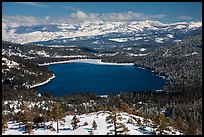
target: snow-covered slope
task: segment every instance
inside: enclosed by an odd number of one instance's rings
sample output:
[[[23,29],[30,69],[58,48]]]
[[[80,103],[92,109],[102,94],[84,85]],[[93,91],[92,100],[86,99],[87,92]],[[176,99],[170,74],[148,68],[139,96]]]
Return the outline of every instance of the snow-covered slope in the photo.
[[[28,65],[28,63],[18,61],[18,62],[11,57],[10,57],[3,55],[2,56],[2,86],[6,85],[6,86],[10,85],[11,87],[20,88],[29,88],[34,87],[39,85],[39,83],[45,83],[52,79],[45,75],[48,74],[48,71],[43,69],[44,68],[36,68],[37,65],[36,63],[34,67],[34,64],[31,64]],[[29,65],[32,65],[32,67],[30,66]]]
[[[77,129],[73,130],[71,123],[71,121],[73,117],[73,115],[67,115],[65,118],[65,124],[59,126],[59,134],[55,131],[50,131],[50,129],[46,129],[47,126],[51,124],[51,122],[46,122],[45,125],[47,125],[43,128],[35,129],[33,129],[33,134],[36,135],[89,135],[92,128],[92,124],[95,119],[97,126],[97,128],[93,132],[94,135],[107,135],[107,133],[112,129],[106,127],[110,125],[111,124],[107,124],[106,119],[106,117],[111,113],[108,111],[98,111],[100,112],[86,113],[88,114],[77,115],[80,121]],[[132,135],[151,135],[153,130],[151,120],[147,119],[147,123],[144,123],[144,118],[139,116],[132,115],[124,112],[120,112],[119,114],[120,114],[122,118],[121,122],[127,127],[129,131],[127,134]],[[19,124],[9,121],[8,124],[8,130],[1,134],[6,135],[26,135],[23,132],[24,126],[23,126],[19,128]],[[175,130],[171,127],[169,127],[169,131],[166,130],[165,132],[170,135],[173,134],[178,135],[183,133],[178,132],[180,131]],[[143,125],[144,125],[142,128],[138,125],[137,120],[140,120]],[[57,128],[57,123],[55,122],[54,121],[53,126],[56,130]],[[128,123],[128,119],[132,119],[133,123]],[[83,126],[86,121],[89,125]]]
[[[3,57],[2,60],[2,66],[7,66],[9,68],[13,68],[18,66],[20,64],[14,61],[6,59],[8,58]],[[4,69],[1,70],[4,71]]]
[[[156,21],[141,21],[135,22],[137,21],[129,22],[89,22],[78,24],[52,24],[48,25],[28,26],[17,26],[10,23],[4,19],[2,25],[2,40],[9,41],[22,44],[26,43],[43,42],[48,42],[53,45],[53,43],[57,44],[66,43],[72,41],[81,40],[85,40],[93,38],[93,36],[95,40],[101,38],[97,36],[109,37],[108,38],[109,41],[120,42],[120,43],[130,41],[143,41],[149,42],[162,43],[175,40],[181,38],[181,35],[192,33],[202,29],[202,22],[190,22],[166,23],[166,24]],[[162,41],[157,39],[163,39]],[[94,43],[97,41],[91,41]]]

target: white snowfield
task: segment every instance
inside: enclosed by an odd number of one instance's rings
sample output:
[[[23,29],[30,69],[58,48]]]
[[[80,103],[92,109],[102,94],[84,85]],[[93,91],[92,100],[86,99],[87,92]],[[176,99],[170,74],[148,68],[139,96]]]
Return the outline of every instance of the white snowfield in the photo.
[[[31,42],[45,41],[57,39],[69,38],[73,38],[73,40],[77,37],[81,37],[85,36],[90,37],[90,36],[105,35],[107,34],[116,32],[117,33],[134,33],[139,36],[146,29],[144,28],[148,28],[148,30],[154,30],[167,31],[176,29],[180,29],[193,30],[199,27],[202,27],[202,22],[192,22],[186,23],[188,22],[166,23],[162,23],[157,21],[153,21],[147,20],[148,21],[119,22],[89,22],[78,24],[54,24],[52,25],[57,25],[57,30],[53,32],[46,32],[44,27],[40,30],[33,31],[24,33],[17,33],[16,30],[20,27],[14,24],[10,23],[5,19],[3,17],[2,22],[2,40],[7,41],[23,44]],[[125,42],[128,40],[125,38],[118,38],[116,39],[108,39],[110,40],[120,42]],[[169,38],[173,38],[173,34],[168,34],[167,37]],[[161,43],[161,39],[155,39],[157,43],[158,42]]]
[[[114,63],[102,62],[102,59],[78,59],[74,60],[63,61],[55,62],[41,64],[37,64],[40,66],[54,64],[69,63],[75,63],[73,62],[78,63],[76,62],[81,63],[87,63],[94,64],[109,65],[134,65],[134,63]]]
[[[73,115],[67,115],[65,118],[65,123],[66,124],[62,125],[59,124],[59,133],[56,132],[46,128],[47,126],[51,124],[51,121],[45,123],[45,128],[33,129],[33,133],[30,135],[89,135],[92,128],[92,124],[95,119],[97,126],[96,130],[93,130],[93,134],[96,135],[107,135],[107,134],[111,129],[110,127],[108,130],[107,126],[111,124],[107,124],[106,119],[110,112],[108,111],[98,111],[100,112],[86,113],[88,114],[77,115],[80,121],[77,129],[73,130],[71,123],[71,121],[73,117]],[[132,135],[151,135],[152,130],[153,130],[151,126],[151,121],[147,119],[148,123],[146,124],[143,123],[143,118],[138,116],[133,115],[123,112],[118,113],[122,116],[122,120],[117,122],[122,122],[127,127],[129,131],[127,134]],[[1,134],[4,135],[28,135],[28,133],[23,133],[24,131],[24,126],[22,125],[19,129],[19,123],[15,123],[9,120],[8,125],[8,130]],[[170,135],[173,134],[177,135],[181,134],[181,133],[169,127],[170,130],[165,132]],[[140,126],[137,123],[136,119],[140,119],[144,126],[141,130]],[[53,126],[56,130],[57,128],[57,123],[55,122],[54,121]],[[133,123],[128,123],[128,119],[132,119]],[[85,126],[83,124],[86,122],[89,124]]]
[[[145,48],[141,48],[140,51],[142,51],[142,52],[146,50]]]
[[[119,42],[126,42],[127,40],[127,38],[113,38],[115,39],[110,39],[108,40]]]

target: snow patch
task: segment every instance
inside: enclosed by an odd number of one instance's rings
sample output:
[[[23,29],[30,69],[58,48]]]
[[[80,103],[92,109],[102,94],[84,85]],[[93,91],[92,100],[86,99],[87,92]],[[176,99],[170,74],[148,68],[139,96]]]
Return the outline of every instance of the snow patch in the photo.
[[[163,43],[163,38],[157,38],[159,37],[155,38],[155,41],[158,43]]]
[[[194,53],[187,54],[184,56],[188,56],[200,54],[197,52],[192,52]]]
[[[19,63],[18,63],[14,61],[8,60],[7,58],[3,57],[2,60],[2,66],[6,65],[9,69],[11,68],[15,68],[13,67],[19,66]]]
[[[127,56],[146,56],[148,54],[137,54],[131,53],[127,53],[126,57]]]
[[[127,40],[127,38],[113,38],[115,39],[110,39],[108,40],[119,42],[126,42]]]
[[[141,48],[140,51],[142,52],[146,50],[145,48]]]
[[[173,38],[173,35],[171,34],[167,34],[168,39],[169,38]]]

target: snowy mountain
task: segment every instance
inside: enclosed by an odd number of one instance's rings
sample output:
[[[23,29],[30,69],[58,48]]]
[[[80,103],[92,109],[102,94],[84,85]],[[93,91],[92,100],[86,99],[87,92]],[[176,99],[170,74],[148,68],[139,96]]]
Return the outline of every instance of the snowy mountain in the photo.
[[[8,22],[4,18],[2,25],[2,40],[14,42],[23,44],[27,43],[31,43],[47,45],[60,45],[89,46],[93,47],[104,46],[108,46],[129,45],[136,46],[134,45],[154,44],[158,45],[167,43],[177,41],[191,34],[197,33],[202,31],[202,22],[193,22],[163,23],[156,21],[148,21],[118,22],[102,22],[104,21],[96,22],[86,22],[78,24],[56,24],[29,26],[17,26]]]

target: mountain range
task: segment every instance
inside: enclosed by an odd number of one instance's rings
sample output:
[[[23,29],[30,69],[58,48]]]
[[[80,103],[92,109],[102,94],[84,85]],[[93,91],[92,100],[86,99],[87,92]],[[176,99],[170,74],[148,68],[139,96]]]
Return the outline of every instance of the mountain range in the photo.
[[[202,22],[188,22],[166,23],[162,23],[158,21],[153,21],[149,20],[145,21],[119,22],[102,22],[104,21],[96,22],[87,22],[76,24],[46,24],[31,26],[24,26],[14,25],[2,19],[2,40],[16,43],[25,44],[29,43],[43,45],[52,45],[75,46],[83,46],[95,48],[111,47],[126,46],[151,45],[160,45],[171,44],[179,41],[187,36],[201,32],[202,32]]]

